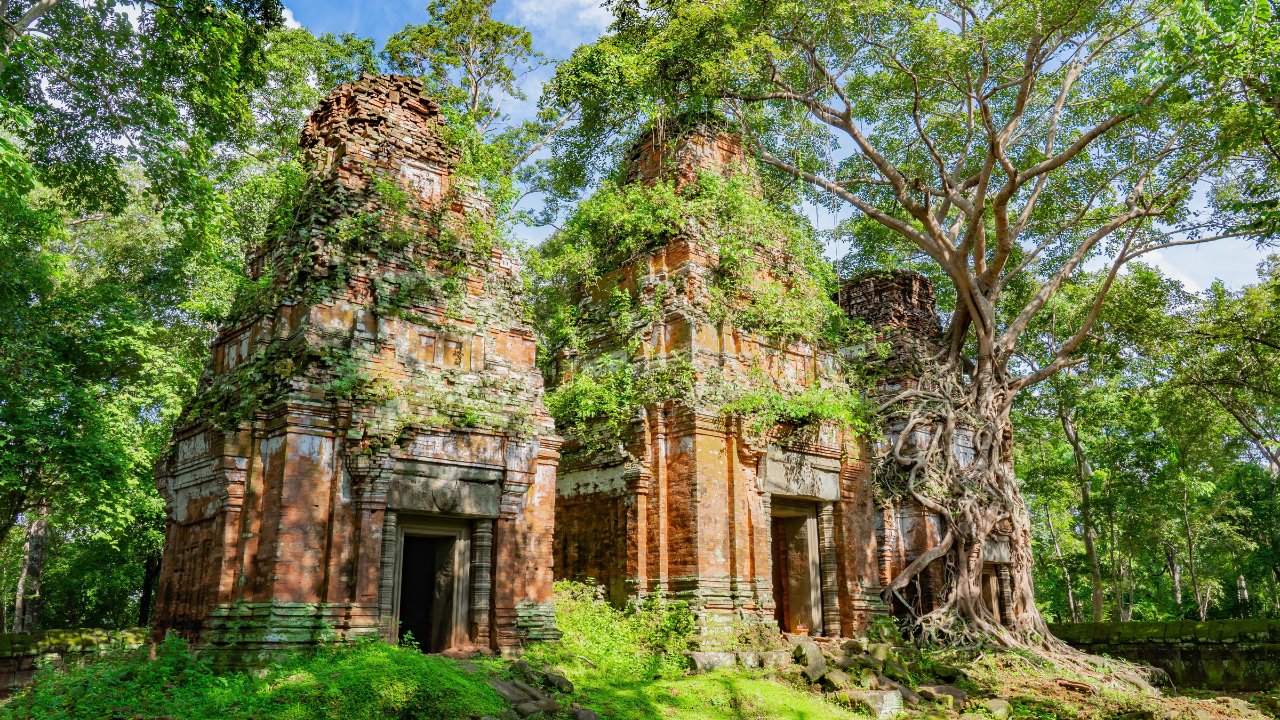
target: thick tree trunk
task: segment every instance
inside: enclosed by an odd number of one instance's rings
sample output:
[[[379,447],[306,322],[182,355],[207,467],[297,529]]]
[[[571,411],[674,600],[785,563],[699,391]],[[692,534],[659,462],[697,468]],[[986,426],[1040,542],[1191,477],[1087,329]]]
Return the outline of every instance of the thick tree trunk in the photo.
[[[1182,495],[1182,510],[1188,554],[1188,567],[1194,598],[1196,602],[1198,617],[1202,622],[1207,618],[1208,596],[1207,591],[1202,594],[1198,578],[1195,557],[1195,544],[1193,531],[1189,516],[1189,493],[1185,488]]]
[[[27,533],[23,551],[22,563],[15,596],[15,606],[12,633],[30,633],[36,629],[41,601],[41,585],[47,554],[47,542],[49,511],[48,504],[42,502],[34,511]]]
[[[1181,609],[1182,601],[1182,587],[1181,568],[1178,560],[1176,548],[1170,543],[1166,543],[1165,547],[1167,562],[1170,572],[1174,595],[1175,602]]]
[[[935,609],[915,619],[916,628],[924,638],[950,644],[993,640],[1006,646],[1066,651],[1066,646],[1053,638],[1034,601],[1030,518],[1014,470],[1012,459],[1013,430],[1010,416],[1013,392],[987,365],[979,365],[968,383],[951,364],[932,369],[882,406],[882,421],[897,434],[892,443],[886,443],[876,458],[876,476],[890,493],[917,502],[941,521],[943,538],[896,576],[884,590],[885,599],[902,601],[898,593],[935,562],[941,563],[943,579]],[[981,583],[987,541],[998,535],[1008,538],[1011,608],[999,618],[982,600]],[[954,449],[972,439],[972,460],[961,461]]]
[[[1072,448],[1076,463],[1080,498],[1082,534],[1091,576],[1092,622],[1102,622],[1104,609],[1104,593],[1101,569],[1096,547],[1092,511],[1091,492],[1094,473],[1080,440],[1076,426],[1064,409],[1059,408],[1059,416],[1067,439]]]

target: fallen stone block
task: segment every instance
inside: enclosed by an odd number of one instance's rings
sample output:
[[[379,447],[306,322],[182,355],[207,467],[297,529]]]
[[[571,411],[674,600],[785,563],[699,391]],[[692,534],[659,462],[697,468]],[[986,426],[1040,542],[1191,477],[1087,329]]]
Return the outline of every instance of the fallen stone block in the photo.
[[[978,704],[985,708],[990,715],[998,720],[1008,720],[1012,713],[1012,706],[1008,701],[1000,698],[990,698],[981,700]]]
[[[836,669],[830,669],[821,677],[820,681],[824,688],[829,691],[845,689],[852,687],[854,683],[853,678],[843,671]]]
[[[829,670],[824,662],[817,662],[804,667],[802,673],[810,683],[817,683]]]
[[[894,690],[846,690],[841,692],[839,696],[853,709],[870,715],[878,720],[886,720],[895,716],[904,710],[901,694]]]
[[[904,702],[908,705],[914,707],[920,704],[923,699],[920,694],[913,690],[908,686],[897,682],[884,676],[876,676],[874,679],[874,685],[875,689],[886,690],[896,690],[902,694]]]
[[[795,645],[792,654],[794,659],[801,664],[808,666],[819,664],[825,665],[826,661],[821,649],[818,645],[811,640]]]
[[[841,645],[842,652],[848,657],[856,656],[866,652],[866,643],[860,639],[852,639],[844,641]]]
[[[738,665],[744,668],[754,669],[760,668],[762,665],[760,653],[754,652],[737,652],[736,655]]]
[[[777,669],[789,666],[792,662],[792,657],[790,652],[783,650],[778,651],[766,651],[758,653],[762,668]]]
[[[524,718],[539,718],[546,714],[555,713],[560,710],[558,704],[553,701],[530,701],[513,707],[517,714]]]
[[[891,658],[884,662],[882,672],[886,675],[895,679],[901,682],[909,682],[911,678],[908,669],[900,662],[895,659]]]
[[[949,682],[954,682],[958,680],[966,679],[967,675],[960,669],[954,666],[946,664],[939,663],[931,665],[932,674],[942,680]]]
[[[947,706],[958,709],[964,706],[968,696],[965,692],[953,686],[945,685],[921,685],[918,689],[921,696],[930,701],[939,702]]]
[[[502,680],[491,678],[487,682],[504,700],[513,705],[521,704],[531,700],[530,696],[514,685]]]
[[[562,693],[571,694],[574,692],[574,685],[562,674],[554,672],[546,672],[541,674],[541,679],[544,686]]]
[[[691,652],[689,656],[691,669],[700,672],[732,667],[738,662],[735,653],[729,652]]]
[[[871,643],[867,649],[867,653],[872,657],[881,662],[886,661],[893,653],[893,646],[888,643]]]
[[[513,680],[511,684],[518,688],[531,698],[532,700],[545,703],[548,702],[554,703],[553,699],[540,689],[520,680]]]

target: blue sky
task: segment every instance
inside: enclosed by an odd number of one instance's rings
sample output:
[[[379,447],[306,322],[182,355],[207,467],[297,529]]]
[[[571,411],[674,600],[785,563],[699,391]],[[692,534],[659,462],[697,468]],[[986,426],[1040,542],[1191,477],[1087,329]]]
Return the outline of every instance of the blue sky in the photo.
[[[607,28],[611,17],[600,5],[600,0],[498,0],[493,9],[496,19],[526,27],[533,33],[537,49],[553,59],[564,59],[579,45],[593,41]],[[316,33],[351,33],[374,38],[380,44],[406,24],[424,22],[426,0],[285,0],[291,19]],[[1257,264],[1269,253],[1256,250],[1249,241],[1228,240],[1206,245],[1167,250],[1147,256],[1148,261],[1193,290],[1201,290],[1219,278],[1234,288],[1255,281]],[[540,84],[546,74],[531,79],[527,90],[531,104],[536,101]],[[828,228],[836,218],[814,217],[815,223]],[[543,236],[542,232],[530,232],[530,239]],[[520,108],[511,108],[518,115]]]

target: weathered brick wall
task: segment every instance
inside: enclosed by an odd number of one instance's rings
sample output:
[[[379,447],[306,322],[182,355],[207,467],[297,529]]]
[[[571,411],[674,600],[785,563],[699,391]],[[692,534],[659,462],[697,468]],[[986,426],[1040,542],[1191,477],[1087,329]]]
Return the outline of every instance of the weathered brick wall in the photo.
[[[1175,686],[1234,691],[1258,691],[1271,689],[1280,683],[1280,620],[1243,619],[1218,621],[1132,622],[1061,624],[1050,625],[1054,634],[1071,645],[1087,652],[1117,657],[1154,666],[1167,672]]]
[[[74,663],[104,652],[114,652],[141,647],[147,640],[147,629],[133,629],[113,631],[94,629],[77,629],[73,630],[50,630],[27,634],[0,634],[0,699],[6,698],[31,684],[38,662],[63,663]]]
[[[177,631],[206,646],[243,654],[316,642],[326,636],[394,635],[395,554],[403,516],[457,519],[476,538],[469,636],[474,643],[508,649],[527,638],[556,635],[550,613],[554,483],[559,443],[543,404],[531,325],[523,313],[517,264],[481,232],[492,211],[471,182],[455,174],[458,152],[445,141],[444,117],[416,78],[369,75],[334,90],[312,115],[301,135],[310,173],[303,191],[278,213],[280,222],[249,251],[259,289],[239,301],[240,312],[215,339],[212,361],[168,453],[157,465],[157,483],[167,502],[169,521],[155,616],[157,632]]]
[[[824,508],[819,527],[824,592],[823,619],[828,635],[851,634],[864,627],[870,614],[880,610],[874,510],[860,441],[829,426],[787,436],[786,428],[764,440],[727,417],[711,400],[699,400],[717,382],[740,385],[761,374],[783,387],[798,388],[833,379],[828,369],[839,364],[802,342],[779,347],[759,334],[710,319],[716,301],[711,291],[719,250],[711,240],[689,231],[606,274],[594,286],[582,288],[584,353],[561,359],[561,379],[606,357],[628,357],[639,369],[652,362],[680,359],[692,367],[700,387],[691,395],[645,406],[623,437],[622,447],[586,452],[581,438],[567,437],[558,481],[556,574],[560,577],[592,577],[605,584],[614,600],[659,590],[691,602],[707,626],[738,615],[772,623],[774,604],[770,537],[772,485],[784,460],[794,465],[795,493]],[[734,175],[750,171],[741,139],[711,121],[653,131],[633,147],[626,176],[631,183],[669,179],[679,188],[706,172]],[[657,321],[643,320],[624,330],[590,308],[601,307],[619,289],[641,304],[657,304]],[[763,248],[762,273],[771,281],[795,265],[780,237],[776,247]],[[806,486],[819,476],[831,478],[831,487]]]
[[[903,331],[919,337],[930,338],[937,336],[941,331],[936,305],[935,292],[928,278],[914,271],[880,271],[847,281],[838,292],[837,302],[849,315],[861,318],[880,331]]]
[[[605,588],[610,601],[622,603],[635,589],[627,584],[628,557],[635,554],[636,538],[636,503],[634,499],[617,493],[597,492],[582,494],[566,491],[557,498],[556,507],[555,567],[560,577],[580,581],[593,580]]]

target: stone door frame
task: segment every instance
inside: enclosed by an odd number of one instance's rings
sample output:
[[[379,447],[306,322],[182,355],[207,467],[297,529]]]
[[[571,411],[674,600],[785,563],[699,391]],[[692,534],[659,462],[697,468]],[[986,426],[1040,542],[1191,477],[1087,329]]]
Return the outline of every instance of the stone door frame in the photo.
[[[775,497],[770,505],[770,517],[803,517],[808,546],[807,561],[809,566],[810,588],[810,635],[819,636],[824,633],[823,573],[821,571],[821,553],[819,540],[818,516],[821,502],[799,499]],[[775,588],[774,593],[786,591],[786,588]],[[770,565],[775,561],[770,550]],[[771,537],[770,548],[774,547]],[[772,533],[772,521],[769,529]]]
[[[454,564],[453,597],[449,647],[461,647],[471,644],[469,621],[470,613],[471,568],[473,559],[471,547],[472,523],[469,519],[436,517],[397,513],[397,517],[392,578],[392,639],[398,638],[404,536],[453,538],[454,542]]]

